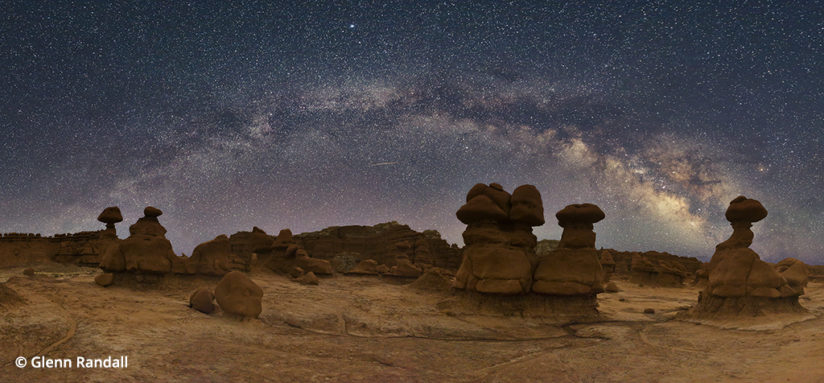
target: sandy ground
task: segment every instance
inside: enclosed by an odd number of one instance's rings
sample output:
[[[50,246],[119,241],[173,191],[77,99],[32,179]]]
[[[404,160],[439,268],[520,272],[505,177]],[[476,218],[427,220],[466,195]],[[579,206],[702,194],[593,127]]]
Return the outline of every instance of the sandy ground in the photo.
[[[124,287],[99,288],[92,279],[99,270],[43,265],[33,277],[22,276],[22,269],[0,269],[0,279],[24,301],[0,303],[0,382],[76,381],[97,382],[219,382],[230,381],[285,382],[680,382],[711,381],[746,382],[824,382],[824,282],[812,282],[801,301],[810,314],[740,319],[700,323],[673,319],[696,300],[697,288],[643,288],[618,279],[621,292],[599,295],[600,318],[584,323],[559,323],[559,319],[468,313],[455,302],[461,298],[448,291],[420,291],[397,280],[342,276],[321,280],[320,286],[304,286],[265,271],[250,275],[264,290],[263,312],[258,320],[239,321],[219,314],[205,315],[187,307],[188,294],[198,285],[216,285],[217,279],[177,280],[164,283],[162,288],[136,290]],[[50,369],[15,366],[15,358],[41,355],[51,358],[98,358],[128,356],[128,369]],[[654,314],[643,313],[648,308],[656,310]]]

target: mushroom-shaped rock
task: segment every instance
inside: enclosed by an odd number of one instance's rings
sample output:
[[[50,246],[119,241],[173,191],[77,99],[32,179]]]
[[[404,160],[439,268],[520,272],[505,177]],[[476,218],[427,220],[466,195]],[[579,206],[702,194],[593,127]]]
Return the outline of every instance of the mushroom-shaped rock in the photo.
[[[244,273],[237,271],[231,271],[225,275],[216,286],[214,294],[217,302],[223,311],[227,313],[249,318],[257,318],[262,310],[261,304],[263,292],[261,288],[251,280]]]
[[[189,307],[201,312],[207,314],[214,312],[215,308],[213,301],[214,301],[214,295],[210,289],[206,287],[200,287],[191,294],[189,300]]]
[[[540,257],[534,273],[533,291],[542,294],[572,296],[578,295],[585,296],[594,296],[603,291],[604,272],[599,261],[599,255],[595,247],[595,234],[593,230],[593,224],[603,219],[605,215],[598,206],[586,203],[569,205],[555,214],[559,225],[564,228],[559,247]]]
[[[521,185],[513,191],[511,199],[511,208],[509,213],[509,217],[512,221],[519,222],[532,226],[539,226],[545,224],[544,216],[544,212],[541,195],[537,188],[532,185]]]
[[[148,214],[129,227],[130,235],[127,239],[120,241],[115,245],[108,248],[101,259],[100,267],[106,271],[115,272],[129,271],[133,272],[168,273],[176,270],[185,269],[181,266],[184,261],[175,255],[170,241],[165,238],[166,229],[160,224],[154,211],[149,208],[145,209]]]
[[[144,216],[151,218],[156,218],[162,215],[164,213],[159,209],[151,206],[147,206],[144,210]]]
[[[593,230],[593,224],[602,220],[605,216],[604,212],[597,206],[593,204],[586,203],[569,205],[555,214],[559,225],[564,228],[559,246],[562,248],[594,248],[595,244],[596,236]]]
[[[795,263],[793,259],[774,267],[760,259],[759,255],[749,248],[754,236],[750,228],[752,223],[767,217],[767,210],[757,201],[741,196],[732,200],[725,214],[734,229],[730,238],[716,246],[716,250],[706,268],[708,280],[697,305],[690,311],[691,315],[703,316],[708,315],[731,314],[761,315],[774,312],[800,312],[804,310],[798,302],[798,296],[804,294],[801,279],[792,278],[802,273],[799,267],[787,273]],[[790,284],[788,280],[792,280],[796,285]]]
[[[752,243],[754,235],[750,228],[753,222],[760,221],[768,215],[767,211],[759,201],[753,199],[749,199],[743,196],[739,196],[730,202],[728,209],[726,210],[725,217],[730,221],[734,231],[730,238],[723,242],[717,245],[717,249],[735,248],[742,247],[749,247]]]
[[[456,214],[459,220],[464,223],[467,224],[473,223],[485,220],[502,221],[507,219],[507,214],[502,208],[486,195],[479,195],[473,198],[459,209]]]
[[[123,217],[119,208],[115,206],[105,208],[98,217],[97,220],[101,222],[106,224],[106,228],[110,230],[115,229],[115,224],[123,221]]]
[[[730,202],[729,206],[725,213],[726,219],[731,222],[748,222],[752,223],[757,222],[763,219],[767,216],[768,212],[760,202],[756,200],[748,198],[744,196],[739,196]]]
[[[543,223],[543,210],[540,194],[534,186],[525,185],[518,188],[517,198],[512,197],[498,184],[485,185],[477,184],[467,193],[467,203],[460,208],[456,214],[459,220],[468,225],[463,234],[465,244],[463,261],[455,277],[454,287],[483,293],[508,295],[529,293],[532,282],[532,271],[535,260],[535,247],[538,239],[532,234],[531,226]]]

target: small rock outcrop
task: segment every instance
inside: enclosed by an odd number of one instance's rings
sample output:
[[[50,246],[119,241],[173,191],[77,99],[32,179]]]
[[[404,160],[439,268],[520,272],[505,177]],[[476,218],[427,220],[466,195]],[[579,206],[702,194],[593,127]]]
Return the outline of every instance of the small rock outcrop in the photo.
[[[214,299],[214,295],[210,289],[206,287],[201,287],[196,290],[190,295],[189,302],[189,307],[206,314],[210,314],[215,311]]]
[[[224,312],[246,318],[257,318],[260,314],[262,310],[262,300],[263,290],[243,273],[239,271],[231,271],[224,276],[217,285],[214,292],[215,299],[220,307]]]
[[[272,247],[274,241],[274,237],[269,235],[261,229],[255,226],[251,231],[241,231],[233,234],[229,237],[231,252],[240,258],[245,266],[244,271],[250,271],[252,263],[253,254],[265,252]]]
[[[744,315],[761,315],[776,312],[804,312],[798,301],[799,295],[803,294],[803,288],[791,286],[787,278],[769,264],[761,260],[758,254],[749,248],[754,237],[751,227],[753,222],[758,222],[767,216],[767,211],[759,201],[740,196],[731,201],[725,215],[734,229],[730,238],[716,246],[716,250],[706,269],[708,274],[708,284],[699,297],[698,303],[690,312],[695,315],[714,315],[721,314]],[[783,271],[787,273],[795,262],[789,261],[783,265],[788,267]],[[791,278],[797,272],[791,271],[786,275]]]
[[[775,264],[774,268],[787,282],[790,288],[796,293],[800,295],[804,294],[804,290],[808,284],[809,278],[809,267],[803,262],[794,258],[787,258]]]
[[[477,184],[471,188],[466,197],[466,203],[456,213],[459,220],[468,225],[463,234],[465,245],[462,264],[456,273],[455,288],[483,293],[511,295],[528,293],[532,286],[532,272],[536,261],[535,248],[538,240],[532,232],[532,226],[542,225],[544,221],[542,200],[539,191],[533,185],[523,185],[515,189],[512,195],[507,192],[499,184],[493,183],[489,185]]]
[[[569,296],[594,296],[603,291],[604,275],[599,260],[599,255],[595,247],[596,234],[593,230],[593,224],[602,220],[605,216],[604,212],[596,205],[586,203],[569,205],[556,213],[557,222],[563,229],[562,237],[558,248],[539,259],[534,275],[533,291],[542,294]]]

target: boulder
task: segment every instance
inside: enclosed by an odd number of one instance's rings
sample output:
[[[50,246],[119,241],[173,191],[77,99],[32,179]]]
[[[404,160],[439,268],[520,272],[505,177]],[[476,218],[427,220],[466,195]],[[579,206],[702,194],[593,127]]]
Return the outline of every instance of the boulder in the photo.
[[[223,276],[215,288],[214,295],[217,302],[224,312],[235,315],[248,318],[257,318],[260,314],[262,310],[262,298],[263,290],[243,273],[239,271],[232,271]]]
[[[210,314],[215,311],[215,306],[213,302],[215,297],[211,290],[206,287],[201,287],[196,290],[190,295],[189,302],[189,307],[206,314]]]
[[[318,285],[319,281],[318,277],[314,273],[310,271],[295,279],[300,283],[306,285]]]
[[[101,273],[94,278],[95,283],[101,286],[105,287],[113,284],[114,280],[114,274],[112,273]]]

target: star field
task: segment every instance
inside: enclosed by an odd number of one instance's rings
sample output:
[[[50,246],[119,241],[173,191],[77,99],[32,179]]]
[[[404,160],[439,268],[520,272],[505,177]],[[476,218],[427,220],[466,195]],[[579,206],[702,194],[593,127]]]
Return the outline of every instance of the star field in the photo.
[[[741,194],[762,201],[770,216],[755,225],[754,249],[767,261],[793,257],[820,264],[824,223],[824,159],[821,152],[824,135],[824,4],[817,1],[759,1],[725,5],[673,1],[535,5],[531,2],[326,2],[311,4],[236,2],[143,2],[135,4],[12,1],[1,16],[0,59],[4,73],[0,81],[0,232],[62,233],[102,228],[95,218],[105,206],[119,205],[126,219],[118,227],[121,238],[146,205],[157,206],[176,252],[190,253],[195,244],[256,225],[271,233],[287,227],[298,233],[334,225],[371,224],[395,220],[419,230],[436,229],[450,242],[460,243],[464,226],[453,215],[474,183],[500,182],[509,191],[527,182],[540,188],[548,218],[569,203],[592,202],[602,207],[608,217],[596,225],[597,246],[628,250],[657,250],[707,259],[732,230],[722,216],[729,201]],[[534,233],[540,238],[559,238],[561,229],[552,218]]]

